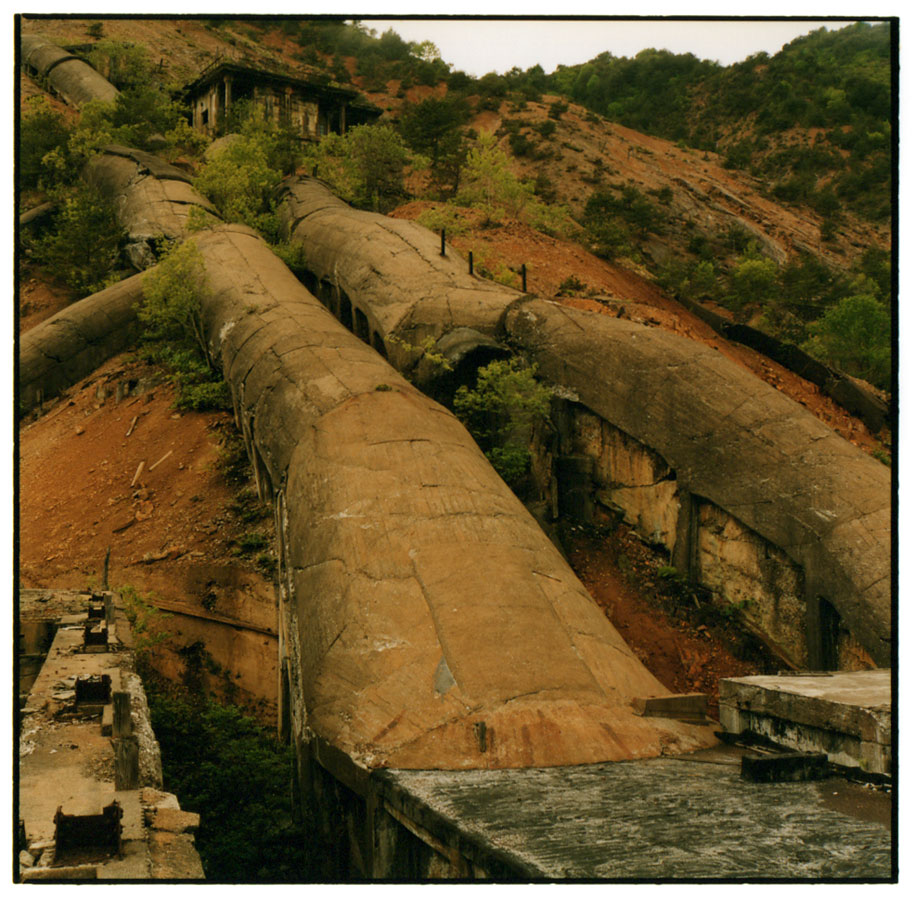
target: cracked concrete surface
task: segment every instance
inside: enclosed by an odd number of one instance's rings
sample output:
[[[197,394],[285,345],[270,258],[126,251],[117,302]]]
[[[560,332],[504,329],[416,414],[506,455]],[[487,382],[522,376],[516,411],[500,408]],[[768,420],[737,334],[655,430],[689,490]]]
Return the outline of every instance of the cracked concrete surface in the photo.
[[[364,765],[451,768],[504,767],[654,756],[667,748],[706,745],[714,741],[708,728],[636,716],[628,705],[633,697],[666,694],[607,622],[559,554],[502,482],[457,419],[403,380],[381,357],[343,329],[249,229],[232,225],[197,238],[213,291],[205,310],[210,338],[232,388],[239,424],[264,465],[269,493],[283,491],[283,576],[296,613],[301,687],[311,729]],[[482,721],[489,736],[483,752],[474,727]],[[454,684],[441,692],[443,659]]]
[[[550,303],[469,275],[452,250],[439,255],[439,237],[417,225],[351,209],[315,179],[299,178],[285,182],[282,212],[289,224],[289,236],[303,246],[308,266],[317,280],[331,281],[379,332],[394,365],[408,371],[417,357],[398,348],[398,340],[414,344],[430,336],[438,340],[464,325],[524,351],[561,396],[573,396],[592,413],[661,456],[676,473],[679,487],[710,501],[782,551],[804,572],[806,598],[825,597],[838,609],[844,624],[880,666],[889,663],[891,632],[889,583],[891,491],[889,470],[836,435],[796,403],[710,349],[667,332]]]

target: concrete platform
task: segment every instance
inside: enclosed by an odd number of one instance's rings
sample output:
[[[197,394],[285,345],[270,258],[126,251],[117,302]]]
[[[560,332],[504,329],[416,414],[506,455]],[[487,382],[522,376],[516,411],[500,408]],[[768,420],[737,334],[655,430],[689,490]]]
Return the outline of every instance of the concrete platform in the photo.
[[[76,679],[109,676],[112,691],[128,691],[139,682],[131,670],[131,653],[122,649],[117,636],[126,633],[127,625],[120,613],[109,635],[110,643],[98,652],[87,652],[83,643],[86,614],[64,615],[22,713],[19,746],[18,816],[24,823],[27,847],[19,857],[21,881],[169,880],[204,879],[204,873],[192,837],[197,817],[187,813],[180,823],[157,818],[163,810],[178,806],[175,796],[161,791],[161,766],[144,705],[131,702],[130,720],[140,748],[140,787],[128,790],[116,788],[115,753],[111,737],[103,732],[103,705],[92,703],[76,706]],[[97,816],[115,800],[121,808],[121,852],[79,851],[75,861],[57,858],[55,814],[58,809],[68,816]],[[75,592],[49,592],[48,604],[65,609]]]
[[[376,775],[384,806],[394,817],[431,837],[442,853],[469,859],[474,874],[521,879],[697,880],[716,879],[847,879],[890,880],[893,876],[891,844],[891,797],[886,793],[836,778],[816,782],[756,785],[740,778],[741,750],[724,746],[684,757],[541,769],[458,772],[390,770]]]
[[[720,721],[726,731],[737,734],[747,731],[763,736],[782,746],[804,751],[826,753],[831,763],[883,775],[892,774],[891,714],[892,706],[891,673],[888,669],[855,672],[811,673],[722,679],[720,683]]]

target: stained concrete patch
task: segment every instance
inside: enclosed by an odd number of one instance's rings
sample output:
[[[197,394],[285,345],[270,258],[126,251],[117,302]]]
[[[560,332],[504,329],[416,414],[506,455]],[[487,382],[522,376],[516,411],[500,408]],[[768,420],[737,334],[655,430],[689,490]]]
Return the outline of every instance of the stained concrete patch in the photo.
[[[697,759],[661,759],[572,767],[502,771],[446,772],[391,770],[378,776],[386,800],[441,836],[449,834],[450,823],[461,823],[462,838],[475,844],[482,856],[494,852],[513,861],[519,876],[552,879],[850,879],[884,880],[892,878],[891,833],[882,825],[839,812],[822,796],[849,790],[845,781],[780,784],[751,784],[740,780],[739,758],[720,754]]]

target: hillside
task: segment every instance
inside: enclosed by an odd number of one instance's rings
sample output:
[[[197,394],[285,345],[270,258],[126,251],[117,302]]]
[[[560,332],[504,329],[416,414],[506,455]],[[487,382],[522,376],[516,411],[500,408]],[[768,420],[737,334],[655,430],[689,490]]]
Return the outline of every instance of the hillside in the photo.
[[[86,53],[101,40],[145,45],[157,85],[174,93],[218,56],[249,59],[354,86],[383,110],[382,123],[400,124],[420,103],[457,97],[467,105],[457,144],[465,153],[477,134],[492,133],[516,183],[528,178],[527,212],[537,203],[551,211],[550,225],[538,227],[521,204],[517,212],[486,213],[449,195],[426,155],[415,158],[384,211],[403,219],[448,214],[450,244],[473,255],[478,271],[520,286],[519,267],[527,266],[527,289],[566,304],[669,330],[712,347],[798,401],[847,439],[868,452],[883,452],[890,436],[873,434],[813,385],[749,348],[725,341],[676,300],[687,293],[726,315],[761,323],[773,296],[746,305],[730,303],[733,276],[747,260],[768,259],[783,273],[807,259],[847,280],[859,273],[863,251],[889,247],[889,226],[847,212],[841,229],[825,239],[822,215],[807,207],[786,205],[771,196],[764,179],[727,165],[726,157],[615,124],[559,94],[501,90],[492,80],[466,83],[434,67],[427,81],[365,64],[365,59],[303,45],[305,30],[226,21],[104,20],[101,39],[93,21],[25,20],[23,30],[37,32]],[[150,464],[175,447],[175,481],[126,490],[139,458],[126,437],[129,410],[97,391],[112,379],[133,378],[137,360],[120,360],[74,389],[48,413],[22,431],[21,570],[24,578],[41,585],[63,580],[96,581],[106,548],[112,547],[111,576],[211,612],[232,614],[234,599],[211,585],[229,572],[237,591],[259,597],[270,591],[270,560],[239,552],[252,528],[269,537],[270,524],[261,511],[238,509],[239,485],[229,490],[212,473],[219,452],[213,430],[225,425],[225,413],[168,413],[175,396],[172,385],[160,384],[143,403],[156,427],[144,451]],[[608,582],[657,599],[653,620],[639,620],[632,604],[603,599],[610,614],[646,661],[660,641],[664,588],[650,582],[659,561],[647,556],[623,579],[616,565],[623,554],[636,558],[645,548],[612,544],[626,539],[626,528],[609,535],[578,536],[574,551],[580,576],[596,596]],[[689,651],[658,663],[660,676],[676,690],[713,690],[719,675],[751,670],[730,652],[739,640],[724,627],[713,636],[680,619],[663,625],[690,637]],[[32,326],[84,292],[64,286],[31,258],[20,286],[20,328]],[[81,528],[45,527],[48,499],[64,521],[76,521],[86,507],[97,511]],[[176,161],[193,174],[206,171],[203,156],[181,147]],[[714,284],[703,293],[689,289],[698,265],[711,265]],[[41,94],[40,86],[24,78],[23,99]],[[223,573],[216,580],[189,575],[207,568]],[[79,468],[60,462],[61,457],[81,459]]]

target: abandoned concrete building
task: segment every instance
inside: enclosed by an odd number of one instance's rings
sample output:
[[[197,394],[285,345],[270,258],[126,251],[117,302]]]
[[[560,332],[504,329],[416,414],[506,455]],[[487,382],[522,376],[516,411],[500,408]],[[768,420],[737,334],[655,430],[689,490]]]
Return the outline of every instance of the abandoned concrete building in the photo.
[[[262,108],[268,120],[290,128],[304,140],[316,140],[329,133],[343,133],[352,126],[374,122],[381,114],[381,110],[360,99],[357,91],[331,85],[241,62],[217,60],[205,69],[185,90],[185,98],[192,111],[192,127],[207,134],[220,134],[233,107],[243,101],[249,101]]]

